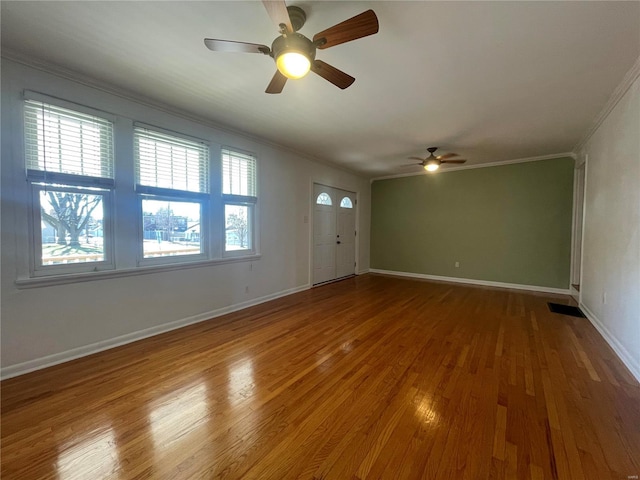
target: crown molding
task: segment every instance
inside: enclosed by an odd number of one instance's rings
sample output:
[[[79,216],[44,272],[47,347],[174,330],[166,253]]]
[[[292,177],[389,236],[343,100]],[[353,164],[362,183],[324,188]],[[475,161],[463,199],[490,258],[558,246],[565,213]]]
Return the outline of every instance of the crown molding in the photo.
[[[272,148],[280,149],[302,158],[334,168],[358,177],[367,179],[366,175],[326,159],[313,156],[298,150],[223,124],[147,97],[135,92],[115,86],[79,72],[36,58],[25,55],[12,49],[2,48],[0,56],[4,59],[83,85],[123,99],[141,105],[220,131],[250,140]]]
[[[602,110],[598,113],[589,129],[585,132],[572,151],[579,152],[590,139],[616,106],[632,85],[640,76],[640,55],[631,68],[625,75],[620,83],[610,96]]]
[[[561,158],[571,158],[575,160],[577,157],[574,152],[561,152],[563,153],[552,154],[501,161],[483,163],[474,165],[455,167],[447,167],[446,169],[438,170],[437,174],[439,174],[456,171],[490,167],[494,167],[520,163],[524,163]],[[427,175],[434,175],[432,174],[422,170],[414,173],[397,174],[372,178],[369,183],[380,180],[399,178],[412,176]]]

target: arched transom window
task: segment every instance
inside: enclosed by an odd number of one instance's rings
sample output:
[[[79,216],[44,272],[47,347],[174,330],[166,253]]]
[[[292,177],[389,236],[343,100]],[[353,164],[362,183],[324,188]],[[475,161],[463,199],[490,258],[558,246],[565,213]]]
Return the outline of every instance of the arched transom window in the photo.
[[[322,205],[332,205],[331,197],[327,194],[328,193],[323,192],[318,195],[318,196],[316,200],[316,203]]]
[[[345,208],[353,208],[353,205],[351,200],[349,197],[344,197],[341,201],[340,203],[340,207]]]

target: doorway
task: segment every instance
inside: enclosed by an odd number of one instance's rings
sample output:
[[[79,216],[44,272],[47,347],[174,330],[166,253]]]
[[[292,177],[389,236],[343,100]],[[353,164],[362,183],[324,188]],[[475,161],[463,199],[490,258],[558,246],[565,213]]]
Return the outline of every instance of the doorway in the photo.
[[[587,157],[583,162],[575,168],[574,175],[574,203],[573,234],[571,284],[571,288],[572,296],[577,297],[576,300],[579,300],[580,285],[581,281],[582,247],[584,208],[586,169]]]
[[[355,274],[356,220],[355,210],[356,204],[356,193],[318,184],[314,184],[313,246],[313,267],[312,284],[315,285],[335,280]]]

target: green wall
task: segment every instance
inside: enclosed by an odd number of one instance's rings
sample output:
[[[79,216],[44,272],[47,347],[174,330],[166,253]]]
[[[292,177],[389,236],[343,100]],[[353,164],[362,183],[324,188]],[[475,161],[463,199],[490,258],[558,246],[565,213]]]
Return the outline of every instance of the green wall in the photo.
[[[378,269],[565,289],[569,287],[574,160],[570,158],[556,159],[373,181],[372,189],[371,268]],[[460,263],[459,269],[454,266],[456,261]]]

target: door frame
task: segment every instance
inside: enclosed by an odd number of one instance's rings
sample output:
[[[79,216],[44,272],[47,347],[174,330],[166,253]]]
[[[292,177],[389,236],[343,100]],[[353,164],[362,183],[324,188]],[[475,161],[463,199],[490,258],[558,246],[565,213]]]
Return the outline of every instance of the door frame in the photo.
[[[572,297],[581,304],[582,299],[582,290],[581,285],[582,281],[583,269],[584,227],[584,222],[586,214],[586,197],[588,166],[588,154],[577,156],[574,166],[574,182],[572,222],[572,235],[569,290]],[[579,290],[575,290],[574,284],[578,285]]]
[[[356,199],[355,212],[355,227],[356,231],[355,252],[355,265],[354,269],[355,275],[358,275],[358,269],[360,265],[359,257],[360,245],[359,239],[360,237],[360,191],[352,187],[341,184],[335,184],[325,181],[311,178],[308,187],[308,196],[309,200],[308,213],[308,227],[307,231],[308,239],[308,284],[310,288],[313,287],[314,253],[314,216],[315,206],[314,185],[324,186],[329,188],[347,191],[354,194]]]

